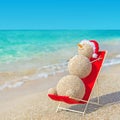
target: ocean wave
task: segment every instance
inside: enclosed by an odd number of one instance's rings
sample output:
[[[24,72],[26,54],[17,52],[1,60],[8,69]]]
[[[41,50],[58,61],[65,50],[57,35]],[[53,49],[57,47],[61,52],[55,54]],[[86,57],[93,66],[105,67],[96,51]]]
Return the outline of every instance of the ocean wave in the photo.
[[[110,59],[106,59],[104,64],[102,65],[105,66],[109,66],[113,65],[120,64],[120,55],[116,55],[115,58]]]
[[[7,82],[4,84],[0,86],[0,90],[2,90],[6,88],[14,88],[22,86],[24,83],[24,81],[19,81],[13,84],[11,82]]]
[[[11,80],[10,80],[2,85],[0,85],[0,91],[5,89],[8,88],[14,88],[22,86],[25,82],[33,80],[40,80],[42,78],[46,79],[47,78],[50,76],[53,76],[57,74],[58,73],[62,73],[66,71],[67,71],[67,62],[64,62],[62,63],[49,65],[43,66],[39,68],[38,69],[35,73],[28,76],[25,76],[27,75],[20,77],[22,78]]]
[[[120,54],[119,54],[115,56],[117,57],[115,58],[120,58]]]
[[[44,78],[45,79],[49,77],[49,76],[53,76],[60,73],[65,73],[63,72],[68,71],[67,66],[68,63],[66,62],[64,62],[62,63],[49,65],[43,66],[39,68],[38,69],[35,73],[27,76],[25,75],[18,79],[12,80],[9,81],[0,86],[0,90],[4,90],[6,88],[14,88],[22,86],[25,82],[32,80],[41,80],[41,78]],[[120,64],[120,55],[116,55],[116,57],[111,59],[106,59],[104,64],[102,65],[105,67],[113,65]]]

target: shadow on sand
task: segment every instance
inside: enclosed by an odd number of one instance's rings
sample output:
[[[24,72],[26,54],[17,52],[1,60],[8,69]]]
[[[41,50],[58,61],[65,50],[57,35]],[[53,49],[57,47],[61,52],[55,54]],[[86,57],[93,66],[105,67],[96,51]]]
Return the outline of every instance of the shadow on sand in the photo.
[[[115,104],[120,103],[120,91],[119,91],[117,92],[116,92],[104,95],[99,97],[99,103],[103,105],[102,107],[106,106]],[[101,106],[96,105],[89,103],[86,111],[86,114],[88,114],[97,110],[100,108],[101,108]],[[79,111],[83,111],[86,105],[87,104],[81,104],[79,105],[73,105],[70,107],[68,108]],[[89,101],[97,102],[97,98],[93,98]]]

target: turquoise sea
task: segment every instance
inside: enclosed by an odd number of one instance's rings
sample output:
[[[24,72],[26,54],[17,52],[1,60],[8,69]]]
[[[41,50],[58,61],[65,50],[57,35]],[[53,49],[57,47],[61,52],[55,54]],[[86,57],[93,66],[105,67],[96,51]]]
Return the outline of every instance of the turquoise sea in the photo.
[[[1,30],[0,33],[0,70],[1,78],[0,76],[1,85],[0,90],[1,90],[7,87],[13,87],[20,86],[26,80],[31,80],[35,79],[46,78],[50,75],[54,75],[58,72],[63,72],[67,70],[67,62],[70,58],[76,54],[77,54],[77,43],[84,39],[94,39],[98,41],[100,45],[100,49],[108,50],[109,56],[104,65],[105,66],[107,66],[115,64],[120,64],[120,30],[15,30],[17,31],[9,30]],[[17,81],[17,85],[16,82],[11,83],[10,81]],[[8,78],[7,82],[3,82],[7,80]]]

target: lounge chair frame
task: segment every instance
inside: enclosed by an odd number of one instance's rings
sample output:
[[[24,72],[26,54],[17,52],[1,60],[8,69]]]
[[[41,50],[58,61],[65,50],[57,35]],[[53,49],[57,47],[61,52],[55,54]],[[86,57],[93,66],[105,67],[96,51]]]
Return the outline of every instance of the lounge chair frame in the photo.
[[[101,107],[104,105],[100,104],[99,95],[99,88],[98,77],[100,72],[102,68],[102,66],[99,71],[96,79],[97,79],[94,84],[93,88],[91,92],[88,100],[87,101],[85,100],[71,97],[69,97],[75,100],[82,101],[82,102],[86,102],[86,104],[83,111],[74,110],[72,109],[66,108],[59,106],[63,103],[61,102],[60,101],[57,107],[56,112],[60,111],[58,110],[63,110],[72,112],[82,114],[84,116],[86,113],[87,107],[88,109],[88,104],[91,103],[89,104],[97,105]],[[92,93],[93,93],[95,86],[96,84],[97,90],[97,102],[94,102],[90,101]],[[99,58],[94,61],[98,60],[103,59],[103,63],[102,63],[103,65],[107,52],[108,51],[105,51],[106,53],[104,58]],[[93,60],[92,62],[94,62]]]
[[[61,107],[61,105],[63,101],[59,101],[59,103],[57,107],[56,112],[60,111],[58,110],[63,110],[73,112],[82,114],[84,116],[86,113],[86,109],[87,111],[88,105],[89,103],[95,105],[99,105],[97,106],[101,107],[104,105],[100,104],[99,97],[99,90],[98,77],[102,68],[102,63],[103,65],[107,52],[108,51],[102,51],[106,53],[105,54],[103,58],[98,57],[98,58],[90,62],[94,62],[98,60],[103,59],[101,66],[99,70],[95,81],[93,85],[92,89],[90,93],[90,95],[88,99],[89,100],[86,100],[75,98],[69,96],[69,98],[74,100],[84,102],[85,104],[84,110],[82,111],[75,110],[67,108]],[[96,85],[97,89],[97,102],[90,101],[92,93],[93,93],[95,86],[96,84],[97,86]],[[80,103],[76,103],[77,105]]]
[[[74,110],[67,108],[66,108],[59,106],[63,103],[61,102],[60,101],[57,107],[56,112],[60,111],[58,110],[63,110],[73,112],[82,114],[84,117],[85,114],[89,103],[94,105],[98,105],[98,106],[102,107],[103,105],[99,103],[99,92],[98,79],[96,83],[97,87],[97,102],[94,102],[90,101],[90,100],[93,90],[92,90],[89,98],[88,101],[81,99],[70,97],[71,98],[79,101],[86,102],[86,104],[84,108],[83,113],[82,111]],[[94,86],[95,88],[95,85]],[[93,87],[93,89],[94,89],[94,88]]]

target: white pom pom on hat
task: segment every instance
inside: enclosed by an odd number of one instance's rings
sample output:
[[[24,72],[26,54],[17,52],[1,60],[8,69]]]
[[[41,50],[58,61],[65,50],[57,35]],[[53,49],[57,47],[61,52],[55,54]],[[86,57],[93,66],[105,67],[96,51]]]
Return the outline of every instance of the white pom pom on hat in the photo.
[[[98,56],[99,49],[99,45],[97,41],[95,40],[84,40],[79,43],[81,44],[86,43],[91,45],[93,49],[93,53],[94,52],[92,56],[92,58],[97,58]]]

